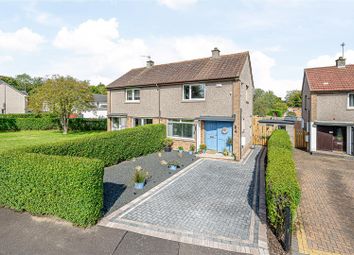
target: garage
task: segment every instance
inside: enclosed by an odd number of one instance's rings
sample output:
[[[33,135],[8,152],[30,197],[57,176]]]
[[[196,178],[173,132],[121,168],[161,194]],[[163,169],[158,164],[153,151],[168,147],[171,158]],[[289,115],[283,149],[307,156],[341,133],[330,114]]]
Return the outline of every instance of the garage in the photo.
[[[328,151],[334,151],[345,152],[346,150],[346,146],[347,142],[346,137],[347,132],[346,131],[346,127],[340,126],[319,126],[321,125],[317,126],[317,150]]]

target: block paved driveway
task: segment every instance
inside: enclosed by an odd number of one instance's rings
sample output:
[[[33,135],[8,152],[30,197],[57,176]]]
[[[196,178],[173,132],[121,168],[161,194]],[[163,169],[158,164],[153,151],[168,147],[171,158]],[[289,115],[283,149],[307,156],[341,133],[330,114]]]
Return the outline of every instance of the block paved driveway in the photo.
[[[130,203],[109,215],[100,222],[101,226],[122,229],[142,234],[185,243],[251,254],[268,254],[265,226],[260,220],[259,205],[259,158],[262,153],[260,148],[255,148],[244,163],[240,163],[202,159],[191,165]],[[265,207],[261,202],[262,211]]]
[[[312,155],[296,149],[294,153],[300,183],[302,191],[302,196],[298,214],[297,238],[299,253],[306,254],[354,254],[354,159],[344,159],[325,156]]]

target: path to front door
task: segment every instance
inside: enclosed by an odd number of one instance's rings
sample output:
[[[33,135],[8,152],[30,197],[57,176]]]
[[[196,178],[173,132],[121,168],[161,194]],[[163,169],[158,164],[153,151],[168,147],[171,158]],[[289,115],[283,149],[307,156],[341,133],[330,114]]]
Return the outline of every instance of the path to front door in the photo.
[[[230,152],[232,152],[232,145],[229,145],[228,142],[229,139],[232,139],[232,128],[233,124],[232,122],[220,121],[205,121],[204,127],[205,131],[205,143],[207,147],[208,150],[213,150],[219,152],[223,152],[225,148]]]
[[[106,217],[99,224],[103,226],[121,229],[170,240],[197,245],[251,254],[268,254],[267,240],[265,223],[259,219],[265,215],[264,199],[264,193],[259,197],[259,168],[260,162],[261,148],[257,147],[244,164],[231,162],[201,159],[181,171],[172,177],[125,206],[119,209]]]

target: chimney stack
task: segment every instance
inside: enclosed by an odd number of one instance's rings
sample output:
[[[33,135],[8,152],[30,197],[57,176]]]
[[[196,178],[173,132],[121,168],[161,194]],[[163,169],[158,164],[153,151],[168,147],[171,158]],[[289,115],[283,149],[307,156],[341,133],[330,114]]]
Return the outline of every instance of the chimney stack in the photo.
[[[345,64],[346,59],[344,57],[340,56],[336,61],[336,67],[339,68],[345,68],[346,62]]]
[[[216,47],[211,51],[212,53],[212,58],[219,58],[220,56],[220,50]]]
[[[151,68],[154,64],[154,60],[153,62],[150,58],[146,63],[146,67],[149,68]]]

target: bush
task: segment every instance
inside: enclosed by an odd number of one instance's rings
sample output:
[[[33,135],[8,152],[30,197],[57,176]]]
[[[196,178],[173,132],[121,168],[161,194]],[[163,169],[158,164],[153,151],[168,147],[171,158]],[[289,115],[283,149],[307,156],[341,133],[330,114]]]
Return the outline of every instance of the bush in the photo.
[[[27,152],[40,153],[51,155],[63,155],[101,159],[105,164],[106,166],[115,164],[125,160],[144,155],[160,150],[163,146],[163,142],[166,136],[166,127],[161,124],[141,126],[138,127],[98,134],[96,136],[79,138],[74,140],[55,143],[44,145],[28,147],[23,150]]]
[[[0,118],[0,131],[9,131],[30,130],[47,130],[58,129],[60,125],[59,124],[59,120],[55,118],[52,118],[47,117],[43,118]]]
[[[275,130],[272,134],[268,142],[268,161],[266,175],[266,197],[268,217],[270,224],[274,229],[278,229],[283,225],[284,219],[284,211],[286,207],[290,208],[293,221],[296,219],[296,210],[300,201],[301,192],[299,184],[297,180],[295,165],[292,154],[292,147],[289,136],[285,130]]]
[[[103,162],[99,160],[81,158],[54,156],[16,152],[3,154],[0,157],[0,205],[6,206],[20,211],[25,210],[34,214],[41,215],[54,215],[72,222],[80,226],[88,226],[96,223],[100,216],[101,209],[103,205]]]
[[[58,117],[55,114],[49,113],[21,113],[17,114],[0,114],[0,119],[3,118],[34,118],[51,117],[53,118]]]
[[[103,130],[107,130],[107,119],[89,119],[79,118],[75,118],[73,119],[69,119],[69,128],[70,130],[79,131],[84,131]]]

